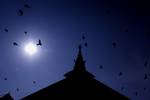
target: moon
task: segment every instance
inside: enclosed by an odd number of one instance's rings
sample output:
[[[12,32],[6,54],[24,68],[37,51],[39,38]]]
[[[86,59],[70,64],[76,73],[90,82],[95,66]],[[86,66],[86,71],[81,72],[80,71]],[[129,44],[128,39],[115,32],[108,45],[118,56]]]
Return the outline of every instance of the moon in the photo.
[[[24,48],[24,50],[26,53],[27,54],[30,56],[32,56],[36,54],[37,52],[37,47],[35,43],[31,42],[30,42],[26,44]]]

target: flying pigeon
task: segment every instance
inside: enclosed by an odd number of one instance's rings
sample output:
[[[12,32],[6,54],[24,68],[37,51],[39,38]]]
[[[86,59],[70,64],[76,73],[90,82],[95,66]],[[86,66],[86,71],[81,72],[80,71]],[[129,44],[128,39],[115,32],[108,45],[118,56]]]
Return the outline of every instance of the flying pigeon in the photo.
[[[149,62],[145,61],[144,66],[145,67],[147,67],[148,63]]]
[[[101,69],[103,69],[103,66],[101,65],[98,67]]]
[[[122,90],[126,89],[122,86],[121,89]]]
[[[85,40],[85,36],[83,34],[82,36],[82,40]]]
[[[23,10],[19,9],[18,11],[18,15],[21,16],[23,16],[24,13]]]
[[[4,78],[4,80],[7,80],[7,78]]]
[[[19,88],[17,88],[16,91],[19,92]]]
[[[27,8],[31,8],[28,4],[24,4],[24,7]]]
[[[144,76],[144,80],[148,79],[148,77],[146,73]]]
[[[24,33],[26,36],[27,32],[27,31],[25,31]]]
[[[37,81],[33,81],[33,84],[37,83],[35,82]]]
[[[19,45],[15,42],[13,42],[14,47],[15,46],[17,46]]]
[[[138,92],[135,92],[135,95],[138,96]]]
[[[117,46],[116,42],[113,42],[112,44],[113,48],[116,48],[116,44]]]
[[[9,32],[8,31],[7,27],[6,29],[4,29],[5,32]]]
[[[39,46],[42,46],[41,39],[40,41],[39,39],[38,44],[35,45]]]
[[[119,72],[119,76],[122,76],[124,74],[121,72]]]
[[[87,47],[89,45],[86,43],[84,43],[84,46]]]

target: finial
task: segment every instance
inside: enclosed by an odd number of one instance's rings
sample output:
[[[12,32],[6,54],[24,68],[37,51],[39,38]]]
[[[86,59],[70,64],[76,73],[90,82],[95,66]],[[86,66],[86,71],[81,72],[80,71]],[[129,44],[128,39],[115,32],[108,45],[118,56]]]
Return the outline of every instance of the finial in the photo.
[[[82,48],[82,46],[81,45],[78,46],[79,50],[80,52]]]

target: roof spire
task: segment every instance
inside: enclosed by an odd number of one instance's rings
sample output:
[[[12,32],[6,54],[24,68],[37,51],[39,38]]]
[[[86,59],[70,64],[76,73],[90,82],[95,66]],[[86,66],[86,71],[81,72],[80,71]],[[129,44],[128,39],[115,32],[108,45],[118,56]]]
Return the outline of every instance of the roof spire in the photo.
[[[85,61],[83,60],[82,51],[82,46],[80,45],[79,44],[78,49],[79,49],[77,57],[75,61],[75,64],[73,70],[65,74],[64,76],[68,78],[71,77],[76,77],[81,78],[82,77],[87,78],[85,77],[92,78],[95,76],[93,75],[87,71],[85,65]]]
[[[80,44],[78,47],[79,49],[77,58],[75,62],[74,69],[75,70],[80,70],[81,71],[86,70],[85,67],[85,61],[83,60],[82,51],[82,46]]]

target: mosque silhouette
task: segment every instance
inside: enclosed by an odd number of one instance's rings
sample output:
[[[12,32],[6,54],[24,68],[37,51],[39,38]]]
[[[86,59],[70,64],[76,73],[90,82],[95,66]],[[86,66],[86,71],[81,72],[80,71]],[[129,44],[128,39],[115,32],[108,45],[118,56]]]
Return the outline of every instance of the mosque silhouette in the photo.
[[[70,100],[74,99],[79,100],[83,100],[87,99],[92,100],[130,100],[129,98],[123,95],[116,91],[104,84],[94,78],[94,77],[96,77],[86,70],[85,62],[83,59],[81,48],[81,46],[79,46],[79,49],[76,61],[72,71],[69,72],[65,74],[64,73],[65,79],[59,81],[51,85],[36,92],[21,99],[22,100],[55,100],[60,99],[64,100],[66,99]],[[4,99],[5,97],[1,100],[12,100],[12,99],[8,94],[7,99]],[[9,98],[11,99],[8,99]]]

